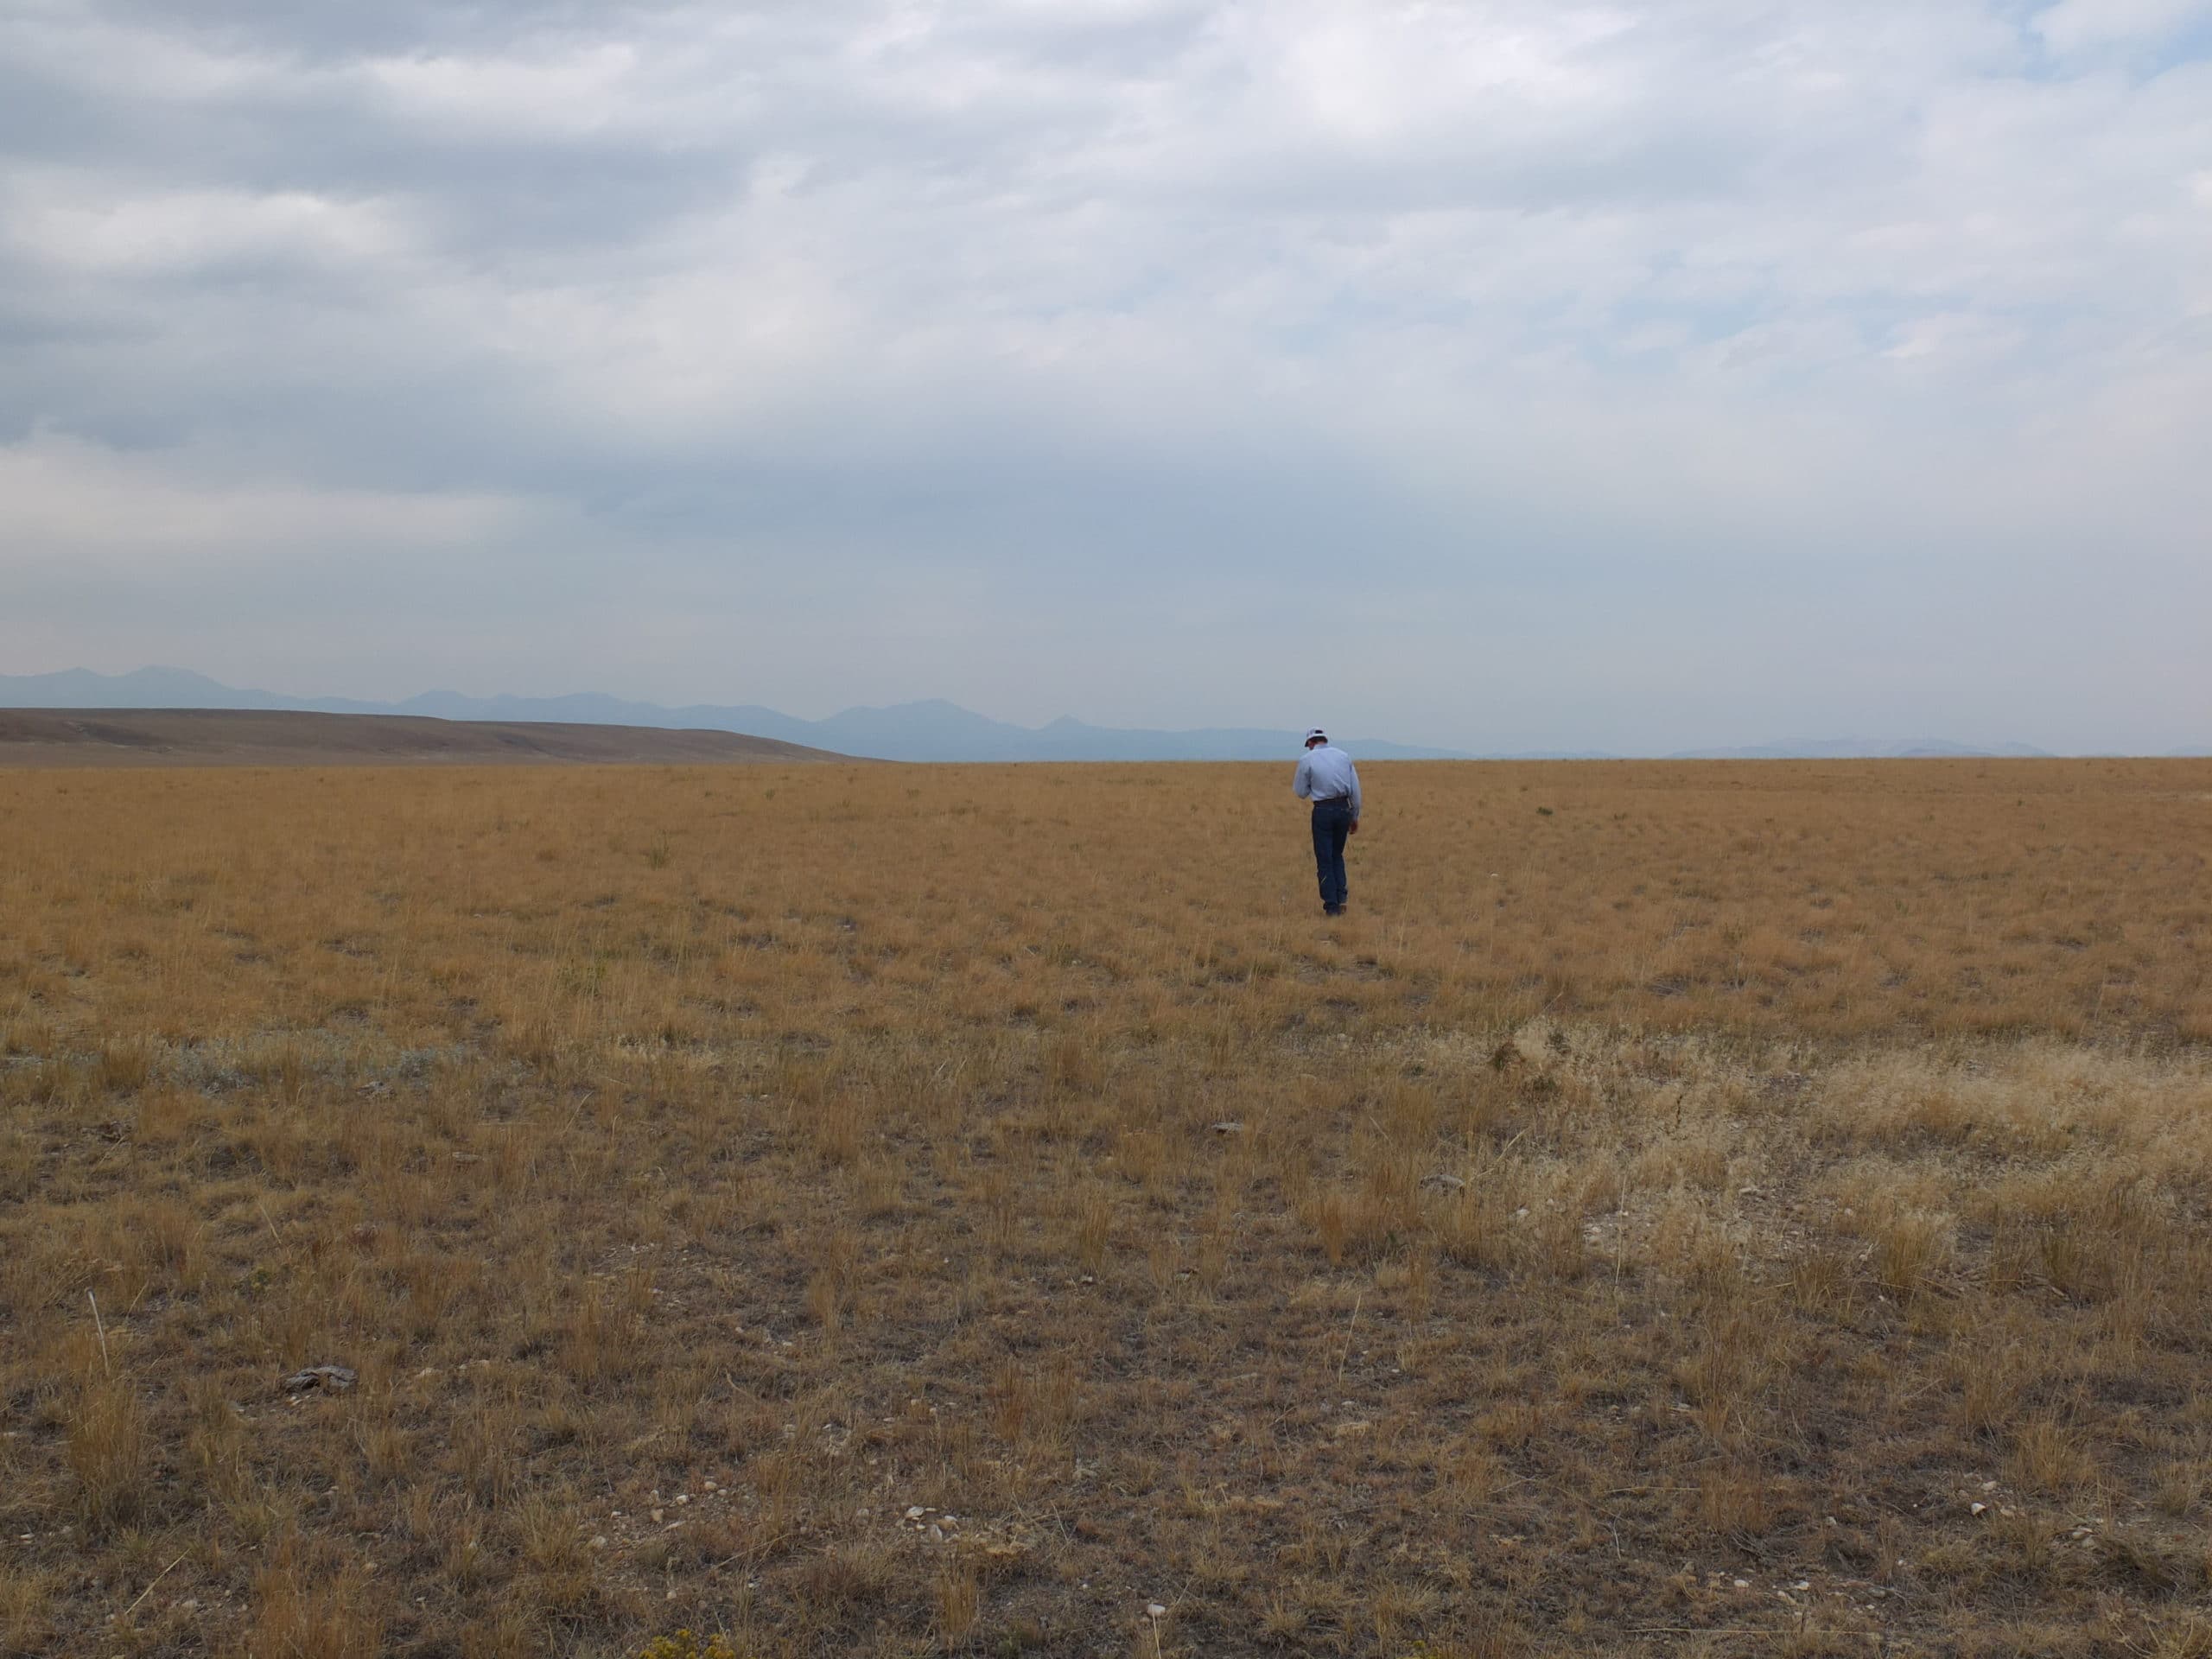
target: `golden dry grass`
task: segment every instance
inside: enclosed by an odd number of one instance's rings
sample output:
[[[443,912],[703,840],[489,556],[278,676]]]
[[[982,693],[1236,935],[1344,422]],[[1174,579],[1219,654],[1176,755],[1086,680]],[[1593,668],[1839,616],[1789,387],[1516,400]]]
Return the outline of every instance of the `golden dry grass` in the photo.
[[[1284,767],[0,773],[0,1649],[27,1653],[512,1654],[637,1652],[869,1653],[2209,1653],[2207,1499],[2212,1483],[2212,1007],[2204,980],[2212,768],[2200,762],[1372,767],[1348,923],[1320,922]],[[324,1362],[359,1371],[351,1391],[286,1393],[288,1374]]]

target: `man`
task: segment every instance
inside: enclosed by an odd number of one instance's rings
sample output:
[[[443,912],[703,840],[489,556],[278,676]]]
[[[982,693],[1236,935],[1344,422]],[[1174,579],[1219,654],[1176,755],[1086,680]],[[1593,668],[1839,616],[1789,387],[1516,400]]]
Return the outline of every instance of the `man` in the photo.
[[[1321,899],[1325,916],[1343,915],[1349,893],[1344,853],[1348,837],[1358,830],[1362,805],[1361,785],[1350,754],[1329,743],[1324,729],[1309,729],[1305,741],[1306,753],[1294,773],[1294,790],[1298,798],[1312,800],[1312,833]]]

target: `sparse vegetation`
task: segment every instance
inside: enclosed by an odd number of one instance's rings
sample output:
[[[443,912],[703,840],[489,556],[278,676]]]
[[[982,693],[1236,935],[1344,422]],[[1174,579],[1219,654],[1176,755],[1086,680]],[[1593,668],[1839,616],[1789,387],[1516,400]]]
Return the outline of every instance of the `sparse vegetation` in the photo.
[[[2203,763],[1373,766],[1348,923],[1322,925],[1279,768],[0,772],[0,1650],[29,1654],[1452,1654],[2211,1652],[2212,1034]],[[327,1363],[355,1376],[287,1392],[285,1379]]]

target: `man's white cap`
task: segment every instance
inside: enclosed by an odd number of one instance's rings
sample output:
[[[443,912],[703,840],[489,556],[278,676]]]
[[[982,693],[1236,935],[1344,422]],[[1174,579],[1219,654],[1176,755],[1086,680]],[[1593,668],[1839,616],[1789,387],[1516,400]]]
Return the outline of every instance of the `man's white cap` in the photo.
[[[1326,741],[1326,734],[1322,728],[1315,728],[1306,731],[1304,741],[1309,743],[1318,740]]]

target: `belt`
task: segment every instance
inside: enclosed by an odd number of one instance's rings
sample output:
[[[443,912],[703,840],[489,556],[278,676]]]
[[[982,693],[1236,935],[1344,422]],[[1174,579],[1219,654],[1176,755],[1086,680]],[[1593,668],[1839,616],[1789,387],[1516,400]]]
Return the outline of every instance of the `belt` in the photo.
[[[1344,795],[1331,797],[1319,797],[1314,798],[1313,804],[1318,805],[1348,802],[1351,797]]]

